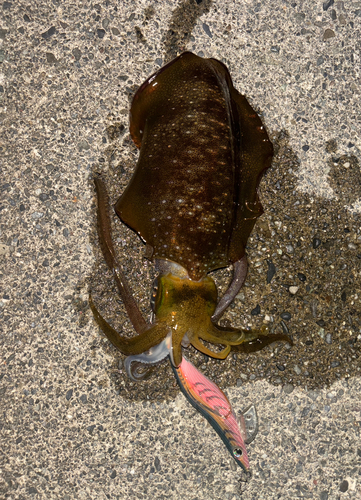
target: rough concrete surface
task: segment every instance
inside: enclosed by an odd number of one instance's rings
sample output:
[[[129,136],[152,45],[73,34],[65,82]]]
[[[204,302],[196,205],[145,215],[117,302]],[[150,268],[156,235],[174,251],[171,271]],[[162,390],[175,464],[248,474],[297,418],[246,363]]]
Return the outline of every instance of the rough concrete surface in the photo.
[[[0,277],[1,358],[0,389],[0,497],[8,499],[274,499],[278,498],[361,499],[361,387],[360,376],[361,306],[360,39],[361,1],[281,1],[221,0],[155,1],[109,0],[97,3],[65,0],[6,1],[0,3],[0,118],[1,122]],[[226,391],[235,410],[255,402],[260,420],[259,435],[248,447],[253,477],[247,484],[215,432],[179,393],[166,362],[148,380],[138,385],[127,380],[122,369],[122,359],[100,331],[87,305],[90,287],[100,309],[118,329],[131,335],[132,329],[101,256],[95,233],[95,200],[91,177],[94,170],[103,172],[113,202],[128,183],[138,155],[128,133],[128,114],[131,97],[146,77],[184,50],[221,60],[229,67],[235,86],[261,114],[276,148],[275,162],[260,186],[265,213],[255,227],[247,249],[250,266],[248,281],[225,317],[235,325],[257,327],[266,321],[274,332],[287,332],[295,345],[277,344],[253,354],[236,353],[220,363],[190,350],[189,355],[195,364]],[[144,312],[149,313],[149,293],[154,270],[143,259],[142,241],[114,219],[115,239],[121,262]],[[227,269],[214,274],[222,291],[231,273]]]

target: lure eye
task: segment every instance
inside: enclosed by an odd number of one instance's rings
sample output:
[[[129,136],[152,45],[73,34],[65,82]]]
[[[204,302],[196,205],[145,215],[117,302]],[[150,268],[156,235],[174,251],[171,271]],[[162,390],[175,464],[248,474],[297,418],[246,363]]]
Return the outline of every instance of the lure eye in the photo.
[[[233,450],[233,454],[235,458],[241,458],[243,454],[243,450],[240,448],[234,448]]]

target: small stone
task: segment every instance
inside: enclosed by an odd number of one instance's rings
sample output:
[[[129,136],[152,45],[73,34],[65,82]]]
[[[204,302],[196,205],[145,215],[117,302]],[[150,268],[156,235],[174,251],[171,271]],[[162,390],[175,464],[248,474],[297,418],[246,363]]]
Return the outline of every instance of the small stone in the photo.
[[[349,484],[347,480],[343,480],[342,483],[341,483],[339,488],[341,492],[346,492],[348,489]]]
[[[284,385],[283,390],[286,394],[291,394],[293,391],[294,390],[294,386],[292,384],[288,383]]]
[[[327,344],[331,344],[332,342],[332,335],[329,333],[327,333],[325,337],[325,340]]]
[[[303,273],[298,273],[298,277],[301,282],[305,282],[307,278],[306,277]]]
[[[44,213],[39,212],[35,212],[31,214],[32,219],[39,219],[43,217],[44,215]]]
[[[90,146],[86,140],[83,140],[78,143],[78,151],[81,152],[83,150],[89,150],[90,148]]]
[[[47,39],[49,38],[56,33],[56,29],[53,25],[49,30],[41,34],[41,35],[43,39]]]
[[[300,375],[302,372],[299,366],[297,365],[295,365],[293,369],[294,369],[295,373],[298,375]]]
[[[323,35],[323,41],[325,41],[334,37],[335,37],[335,33],[334,31],[330,29],[326,29]]]
[[[260,314],[261,310],[259,303],[255,308],[251,310],[251,314],[252,316],[256,316]]]
[[[313,247],[314,249],[318,248],[321,244],[321,240],[318,238],[314,238],[312,242]]]
[[[73,389],[71,389],[67,391],[66,395],[66,399],[69,401],[71,398],[73,394]]]
[[[72,53],[76,61],[79,61],[82,55],[82,53],[80,49],[78,48],[74,48],[72,51]]]
[[[205,33],[211,38],[213,38],[213,36],[208,25],[205,23],[203,23],[202,26]]]
[[[56,63],[57,61],[57,60],[53,53],[47,52],[46,55],[47,63],[52,64]]]
[[[334,0],[327,0],[327,1],[323,3],[323,10],[326,11],[327,11],[329,7],[330,7],[334,4]]]
[[[319,393],[313,390],[310,390],[307,394],[308,397],[314,401],[318,398],[319,394]]]
[[[289,330],[285,322],[282,320],[280,323],[284,333],[287,334],[289,333]]]
[[[305,17],[305,13],[295,13],[294,15],[295,19],[298,24],[302,24],[304,21]]]
[[[267,260],[268,267],[267,274],[267,279],[266,277],[267,284],[270,283],[276,272],[276,268],[274,264],[270,261]]]
[[[288,312],[282,312],[280,315],[280,316],[283,320],[288,321],[291,319],[291,314]]]
[[[289,288],[289,292],[293,295],[295,295],[299,289],[299,287],[297,286],[290,286]]]

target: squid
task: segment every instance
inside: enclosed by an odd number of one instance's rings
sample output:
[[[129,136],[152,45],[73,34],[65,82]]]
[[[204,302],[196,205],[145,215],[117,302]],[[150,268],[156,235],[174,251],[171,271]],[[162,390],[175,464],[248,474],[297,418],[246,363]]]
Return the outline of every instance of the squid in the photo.
[[[186,51],[148,78],[135,94],[130,111],[130,135],[141,152],[132,179],[114,206],[120,220],[137,233],[145,244],[145,257],[154,262],[158,274],[151,291],[152,323],[145,321],[133,296],[130,286],[119,265],[112,241],[108,194],[101,175],[94,176],[98,205],[98,235],[105,261],[111,270],[123,302],[136,333],[131,339],[116,331],[99,312],[90,296],[89,302],[96,321],[112,344],[127,357],[125,363],[127,374],[134,380],[142,380],[150,371],[139,371],[139,366],[152,366],[169,356],[176,379],[188,401],[208,420],[224,442],[238,464],[245,470],[250,470],[245,446],[255,435],[257,424],[255,410],[247,411],[239,417],[235,415],[225,394],[190,363],[183,354],[190,344],[205,355],[224,360],[231,351],[246,352],[258,350],[277,340],[290,341],[285,335],[270,334],[266,327],[256,330],[220,326],[218,321],[239,292],[247,276],[246,243],[257,219],[263,212],[258,193],[259,180],[272,162],[273,147],[260,118],[245,98],[234,88],[229,71],[223,63],[215,59],[206,59]],[[211,272],[232,265],[233,277],[225,294],[219,298]],[[208,347],[204,344],[222,346],[221,350]],[[246,418],[250,416],[251,425],[247,431]]]

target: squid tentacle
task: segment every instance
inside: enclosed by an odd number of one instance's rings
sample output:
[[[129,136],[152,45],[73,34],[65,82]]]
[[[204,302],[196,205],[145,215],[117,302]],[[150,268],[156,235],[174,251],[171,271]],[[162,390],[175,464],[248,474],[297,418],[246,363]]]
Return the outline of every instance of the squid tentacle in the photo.
[[[112,272],[120,294],[128,315],[137,333],[142,333],[149,325],[144,319],[135,300],[130,286],[117,261],[115,252],[112,241],[111,224],[109,214],[109,197],[104,183],[99,175],[94,177],[94,181],[96,188],[98,205],[97,218],[98,221],[97,228],[99,240],[103,255],[109,268]]]
[[[140,373],[138,365],[132,366],[133,363],[140,363],[148,365],[153,365],[158,363],[170,355],[171,346],[172,340],[172,335],[170,331],[165,339],[157,345],[153,347],[147,351],[137,355],[132,355],[127,357],[124,362],[125,369],[127,374],[129,378],[135,381],[143,380],[148,377],[153,369],[153,367],[149,368],[145,371]]]

